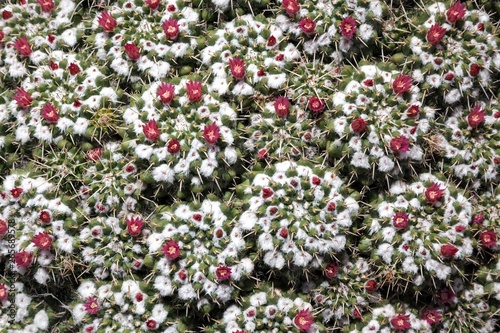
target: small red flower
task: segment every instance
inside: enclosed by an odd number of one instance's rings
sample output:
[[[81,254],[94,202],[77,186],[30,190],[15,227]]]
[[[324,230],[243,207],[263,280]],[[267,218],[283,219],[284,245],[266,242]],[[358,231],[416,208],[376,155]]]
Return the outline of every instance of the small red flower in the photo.
[[[373,291],[377,290],[378,286],[377,282],[373,279],[369,279],[371,280],[366,281],[364,286],[365,290],[369,292],[373,292]]]
[[[130,236],[135,237],[139,235],[140,235],[145,224],[144,223],[142,219],[138,217],[134,217],[126,220],[127,226],[127,232],[128,232]]]
[[[145,0],[145,2],[149,7],[151,10],[155,10],[159,7],[160,1],[158,0]]]
[[[325,276],[330,279],[335,277],[336,275],[337,277],[339,266],[332,262],[327,265],[324,271]]]
[[[102,155],[102,148],[98,147],[88,151],[86,154],[87,159],[91,161],[95,161],[99,160]]]
[[[265,187],[263,188],[262,189],[262,197],[263,199],[267,199],[274,195],[274,191],[270,188],[269,187]]]
[[[454,292],[449,288],[444,288],[437,294],[439,301],[443,304],[449,303],[451,304],[455,300],[456,296]]]
[[[257,156],[260,159],[266,159],[269,155],[267,149],[263,148],[258,151]]]
[[[47,40],[50,41],[48,42],[52,44],[55,40],[56,38],[57,37],[51,34],[50,33],[47,37]]]
[[[412,77],[408,75],[402,74],[401,74],[394,80],[392,85],[394,93],[399,95],[404,93],[410,89],[411,89],[412,85]]]
[[[156,320],[155,320],[151,318],[146,321],[146,326],[148,329],[149,330],[156,330],[159,326],[159,325]]]
[[[178,37],[179,33],[179,25],[177,20],[173,19],[169,19],[165,21],[164,21],[162,26],[167,39],[174,40]]]
[[[19,199],[23,192],[23,189],[20,187],[16,187],[10,190],[11,194],[14,199]]]
[[[430,44],[434,45],[438,44],[446,33],[447,30],[440,25],[439,23],[435,23],[435,24],[431,26],[427,32],[426,39]]]
[[[398,229],[402,229],[407,227],[409,215],[403,212],[397,212],[393,217],[393,226]]]
[[[434,183],[426,189],[425,193],[425,197],[428,203],[434,203],[436,202],[442,197],[444,193],[444,189],[441,189],[439,184],[438,183]]]
[[[278,96],[280,97],[277,97],[274,103],[274,108],[275,112],[279,117],[284,118],[289,114],[289,106],[290,104],[287,98],[282,96]]]
[[[179,152],[181,147],[180,144],[180,142],[176,139],[170,139],[167,145],[167,151],[171,154],[175,154]]]
[[[357,24],[354,18],[350,16],[343,18],[343,19],[340,24],[340,29],[342,36],[343,36],[347,38],[351,38],[353,37],[355,33],[357,28]]]
[[[459,249],[453,245],[449,244],[444,244],[446,245],[442,245],[440,249],[441,255],[446,258],[448,258],[452,257],[457,253]]]
[[[484,31],[484,23],[481,22],[477,24],[477,30],[480,31]]]
[[[7,20],[13,17],[13,13],[11,11],[5,10],[2,13],[2,18],[5,20]]]
[[[351,130],[355,133],[360,134],[364,132],[366,128],[367,124],[365,120],[362,118],[355,118],[351,123]]]
[[[135,61],[139,59],[141,55],[140,53],[140,49],[132,42],[129,42],[124,45],[125,52],[130,60]]]
[[[466,6],[460,2],[460,0],[456,2],[447,10],[446,15],[446,17],[449,23],[453,24],[460,20],[465,16],[466,10]]]
[[[68,68],[70,72],[70,74],[74,76],[75,75],[79,73],[80,73],[81,70],[79,66],[75,63],[71,63]]]
[[[14,256],[14,260],[16,264],[19,268],[26,268],[30,266],[31,266],[33,257],[32,253],[25,251],[20,251],[22,252],[17,252]]]
[[[214,121],[213,123],[209,125],[205,125],[203,133],[203,136],[205,140],[208,144],[215,144],[218,140],[220,136],[220,130],[216,123]]]
[[[59,69],[59,65],[51,60],[49,64],[49,67],[52,68],[50,69],[54,71],[58,69]]]
[[[272,47],[276,45],[277,41],[275,37],[272,35],[268,38],[267,45],[268,47]]]
[[[215,271],[218,280],[221,281],[229,279],[232,271],[230,267],[222,265],[221,265],[216,269],[216,273]]]
[[[362,84],[367,87],[372,87],[374,86],[374,82],[373,79],[369,78],[368,78],[364,80],[363,79]]]
[[[308,108],[315,114],[322,112],[325,107],[325,103],[319,98],[315,96],[313,96],[309,98],[308,104]]]
[[[283,0],[282,5],[286,12],[291,16],[293,16],[298,13],[300,9],[300,5],[298,1],[299,0]]]
[[[27,37],[24,36],[19,38],[14,42],[14,46],[19,53],[23,56],[28,57],[31,55],[32,51],[32,50],[28,41]]]
[[[484,219],[484,214],[480,213],[482,214],[475,215],[472,217],[471,224],[476,224],[481,225],[483,223]]]
[[[173,260],[174,260],[180,256],[180,248],[178,243],[174,240],[170,240],[162,247],[162,251],[168,259]]]
[[[454,73],[450,72],[448,72],[444,77],[445,80],[448,81],[452,81],[455,77]]]
[[[406,113],[409,118],[412,118],[418,116],[420,111],[419,108],[419,106],[414,104],[415,105],[412,105],[408,108]]]
[[[478,103],[469,114],[467,118],[468,124],[473,128],[475,128],[485,121],[485,117],[486,113]]]
[[[495,231],[491,230],[489,230],[481,233],[480,238],[481,244],[485,247],[490,248],[495,246],[497,242],[497,237]]]
[[[88,297],[85,302],[84,305],[86,311],[90,314],[96,314],[100,309],[100,307],[97,298],[93,297]]]
[[[35,245],[36,246],[42,249],[49,249],[51,246],[53,241],[51,236],[46,232],[41,232],[39,233],[33,237],[32,241]]]
[[[463,232],[466,228],[466,226],[462,225],[458,225],[455,227],[455,231],[461,233],[459,232]]]
[[[160,98],[163,104],[170,104],[174,97],[175,86],[171,84],[167,83],[161,83],[157,90],[157,94]]]
[[[407,138],[403,135],[400,136],[392,139],[391,139],[390,143],[390,147],[393,152],[396,153],[400,153],[409,151],[409,139]]]
[[[43,12],[51,13],[55,6],[53,0],[37,0],[37,2],[41,7]]]
[[[300,310],[294,318],[293,321],[294,323],[299,329],[307,331],[310,328],[314,321],[311,310],[307,309],[302,309],[304,310]]]
[[[469,72],[470,76],[474,76],[478,75],[481,69],[481,66],[478,64],[474,63],[469,65]]]
[[[302,18],[299,22],[298,26],[302,31],[304,33],[307,35],[310,35],[315,33],[316,25],[315,21],[309,18]]]
[[[153,142],[157,140],[161,134],[157,124],[156,120],[150,118],[149,122],[143,125],[143,132],[147,140]]]
[[[1,237],[5,236],[8,232],[9,226],[8,227],[8,222],[6,220],[0,219],[0,237]]]
[[[245,62],[240,58],[234,58],[229,60],[229,64],[231,73],[235,79],[240,80],[244,78],[245,74]]]
[[[186,87],[187,91],[186,91],[188,98],[190,102],[196,102],[201,100],[202,96],[202,83],[197,81],[189,81],[186,83]]]
[[[281,228],[279,232],[279,236],[283,238],[284,239],[286,239],[287,238],[289,233],[287,228],[286,227],[282,227],[284,228]]]
[[[0,31],[0,43],[2,43],[5,37],[5,33],[1,30]]]
[[[428,323],[430,325],[436,324],[442,321],[442,315],[440,311],[434,310],[426,310],[422,315],[422,319]]]
[[[33,100],[31,95],[26,91],[22,88],[18,88],[14,97],[13,98],[17,103],[20,107],[25,109],[29,107],[31,104]]]
[[[8,299],[8,290],[5,284],[0,284],[0,301],[4,301],[4,300]]]
[[[59,115],[57,111],[53,105],[49,103],[47,104],[45,104],[43,108],[41,110],[41,114],[44,119],[49,123],[57,123],[59,119]]]
[[[410,317],[409,315],[399,314],[390,319],[391,326],[398,330],[405,330],[411,328]]]
[[[111,32],[116,28],[117,24],[116,20],[113,17],[109,12],[105,11],[103,11],[98,19],[98,22],[101,26],[105,32]]]
[[[42,210],[39,215],[40,222],[41,221],[43,224],[47,224],[51,223],[52,217],[50,211],[46,210]]]

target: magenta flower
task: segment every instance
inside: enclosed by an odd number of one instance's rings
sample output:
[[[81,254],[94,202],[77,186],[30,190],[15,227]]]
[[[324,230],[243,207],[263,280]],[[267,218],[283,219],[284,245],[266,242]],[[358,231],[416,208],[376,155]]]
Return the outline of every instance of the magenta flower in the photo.
[[[302,309],[304,310],[300,310],[294,318],[293,321],[296,326],[300,329],[306,331],[310,328],[314,321],[311,310],[307,309]]]
[[[308,104],[308,108],[315,114],[322,112],[325,107],[325,103],[319,98],[315,96],[313,96],[309,98]]]
[[[32,51],[32,50],[28,41],[27,37],[24,36],[19,38],[14,42],[14,46],[19,53],[23,56],[25,57],[29,57],[31,55]]]
[[[41,114],[44,119],[49,123],[57,123],[59,119],[59,115],[56,109],[52,104],[48,103],[49,104],[45,104],[43,108],[41,110]]]
[[[486,113],[478,103],[469,114],[467,117],[468,124],[473,128],[475,128],[485,121],[485,117]]]
[[[85,302],[84,305],[86,311],[90,314],[96,314],[100,309],[100,307],[97,298],[93,297],[88,297]]]
[[[25,109],[29,107],[31,104],[33,100],[31,95],[26,91],[22,88],[18,88],[17,90],[16,88],[16,93],[13,97],[13,98],[17,103],[20,107]]]
[[[315,33],[316,25],[315,21],[310,18],[302,18],[299,22],[298,26],[302,31],[304,33],[307,35],[310,35]]]
[[[274,108],[275,112],[279,117],[284,118],[289,114],[289,106],[290,104],[287,98],[282,96],[278,96],[280,97],[277,97],[274,103]]]
[[[398,95],[402,94],[411,89],[412,85],[412,77],[408,75],[402,74],[401,74],[394,80],[392,85],[394,93]]]
[[[409,151],[409,139],[404,136],[405,135],[399,135],[401,136],[391,139],[390,143],[390,147],[393,152],[396,153],[400,153]]]
[[[426,40],[431,44],[434,45],[438,44],[446,33],[447,30],[445,28],[441,27],[439,23],[436,23],[430,27],[428,31],[426,36]]]
[[[411,328],[410,317],[409,315],[400,314],[391,318],[390,322],[392,326],[393,327],[397,330],[405,330]]]
[[[132,42],[129,42],[124,45],[125,52],[130,60],[135,61],[139,59],[141,55],[140,53],[140,49]]]
[[[216,273],[215,271],[218,280],[221,281],[229,279],[231,275],[231,271],[232,271],[230,267],[222,265],[221,265],[216,269]]]
[[[397,212],[393,217],[393,226],[398,229],[402,229],[407,227],[408,223],[409,215],[403,212]]]
[[[446,17],[449,23],[453,24],[460,20],[465,16],[466,10],[466,6],[459,1],[457,1],[447,10],[446,15]]]
[[[174,260],[180,256],[180,248],[178,243],[174,240],[170,240],[162,247],[162,251],[168,259],[173,260]]]
[[[343,18],[343,19],[340,24],[340,29],[342,36],[343,36],[347,38],[351,38],[353,37],[355,33],[357,28],[357,24],[354,18],[350,16]]]
[[[428,203],[434,203],[436,202],[442,197],[444,193],[444,189],[441,189],[439,184],[438,183],[434,183],[426,189],[425,193],[425,197]]]
[[[186,93],[190,102],[196,102],[201,100],[202,98],[202,83],[197,81],[188,81],[186,84],[186,89],[187,89]]]
[[[214,121],[213,123],[204,127],[203,136],[205,140],[208,144],[215,144],[218,140],[220,136],[220,130],[216,123]]]
[[[103,11],[98,19],[98,22],[105,32],[111,32],[116,28],[117,24],[116,20],[115,20],[109,12],[105,11]]]
[[[230,60],[229,59],[229,64],[231,73],[235,79],[240,80],[244,78],[245,74],[245,62],[240,58],[234,58]]]
[[[127,228],[127,230],[130,236],[135,237],[139,235],[140,235],[145,224],[144,223],[142,219],[138,217],[134,217],[136,218],[131,218],[126,220]]]
[[[160,133],[156,120],[152,119],[149,122],[143,125],[143,132],[146,137],[146,139],[152,142],[156,141],[159,137]]]
[[[175,86],[171,84],[167,83],[161,83],[157,90],[157,94],[160,98],[163,104],[170,104],[174,97],[175,92]]]
[[[174,19],[169,19],[165,21],[164,21],[162,25],[163,26],[163,30],[167,38],[167,39],[174,40],[178,37],[180,31],[178,21]]]
[[[283,0],[282,5],[282,6],[285,10],[290,16],[293,16],[298,13],[300,9],[300,5],[298,1],[299,0]]]
[[[32,241],[35,245],[36,246],[42,249],[49,249],[51,246],[53,241],[51,236],[46,232],[39,232],[38,234],[33,237]]]

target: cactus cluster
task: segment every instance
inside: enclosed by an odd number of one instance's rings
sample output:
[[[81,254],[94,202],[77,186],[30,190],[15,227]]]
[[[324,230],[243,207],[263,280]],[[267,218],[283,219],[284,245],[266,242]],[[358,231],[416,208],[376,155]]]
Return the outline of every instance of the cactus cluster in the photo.
[[[414,1],[358,0],[6,0],[0,9],[0,332],[36,332],[207,332],[216,333],[285,332],[500,332],[500,106],[499,4],[491,1],[430,0]]]

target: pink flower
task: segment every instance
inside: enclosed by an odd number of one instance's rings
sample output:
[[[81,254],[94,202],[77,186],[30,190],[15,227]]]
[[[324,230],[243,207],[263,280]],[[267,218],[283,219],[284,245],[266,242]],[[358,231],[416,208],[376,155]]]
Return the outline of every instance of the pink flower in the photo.
[[[140,49],[132,42],[129,42],[124,45],[125,51],[127,55],[130,60],[135,61],[139,59],[141,55],[140,53]]]
[[[0,284],[0,302],[5,300],[8,299],[8,290],[5,284]]]
[[[41,221],[43,224],[47,224],[51,223],[52,217],[50,211],[46,210],[42,210],[39,215],[40,222]]]
[[[299,329],[307,331],[310,328],[314,321],[311,310],[309,309],[302,309],[304,310],[300,310],[294,318],[293,321],[294,323]]]
[[[444,193],[444,189],[441,189],[439,184],[438,183],[434,183],[426,189],[425,193],[425,197],[428,203],[434,203],[436,202],[442,197]]]
[[[328,264],[324,271],[325,276],[330,279],[335,277],[338,273],[338,266],[334,263],[333,262]]]
[[[480,213],[482,214],[474,215],[472,218],[471,224],[476,224],[481,225],[483,223],[484,219],[484,214]]]
[[[410,89],[411,89],[412,85],[412,77],[408,75],[402,74],[401,74],[394,80],[392,85],[394,93],[399,95],[404,93]]]
[[[168,259],[173,260],[174,260],[180,256],[180,248],[178,243],[174,240],[170,240],[162,247],[162,251]]]
[[[36,246],[42,249],[48,249],[51,247],[52,243],[52,237],[46,232],[41,232],[34,236],[34,239],[33,237],[32,241],[35,245]]]
[[[156,330],[159,326],[158,322],[155,320],[151,318],[146,321],[146,326],[148,329],[149,330]]]
[[[470,76],[474,76],[478,75],[481,69],[481,67],[480,65],[476,63],[473,63],[469,65],[469,72]]]
[[[276,114],[280,117],[285,118],[289,113],[289,107],[290,103],[286,97],[278,96],[280,97],[277,97],[274,103],[274,109]]]
[[[28,57],[31,55],[32,51],[32,50],[28,41],[27,37],[24,36],[19,38],[14,42],[14,46],[19,53],[23,56]]]
[[[452,257],[457,253],[459,249],[453,245],[449,244],[444,244],[446,245],[442,245],[440,249],[440,252],[443,257],[448,258]]]
[[[30,266],[31,266],[33,257],[32,253],[25,251],[21,251],[14,254],[14,260],[16,264],[19,268],[26,268]]]
[[[495,246],[497,241],[497,239],[495,231],[491,230],[489,230],[481,233],[480,238],[481,244],[485,247],[490,248]]]
[[[409,215],[403,212],[397,212],[393,217],[393,226],[398,229],[402,229],[407,227]]]
[[[405,330],[411,328],[410,317],[409,315],[399,314],[390,319],[391,326],[398,330]]]
[[[355,33],[357,28],[357,24],[354,18],[350,16],[343,18],[343,19],[340,24],[340,29],[342,36],[343,36],[347,38],[351,38],[353,37]]]
[[[130,236],[134,237],[138,236],[141,233],[144,226],[145,225],[142,219],[138,217],[133,217],[135,218],[128,219],[126,220],[127,226],[127,232],[128,232]]]
[[[434,310],[426,310],[422,315],[422,319],[428,323],[430,325],[436,324],[440,322],[442,318],[442,315],[440,311]]]
[[[469,114],[467,117],[468,124],[473,128],[477,128],[479,125],[485,121],[485,117],[486,113],[484,109],[483,110],[479,104],[477,104]]]
[[[68,68],[70,72],[71,75],[73,76],[79,73],[80,73],[81,70],[79,66],[75,63],[71,63]]]
[[[257,156],[260,159],[266,159],[269,155],[267,149],[263,148],[258,151]]]
[[[453,24],[460,20],[465,16],[466,10],[466,6],[460,2],[460,0],[456,2],[447,10],[446,15],[446,17],[449,23]]]
[[[419,106],[414,104],[415,105],[412,105],[408,108],[406,113],[407,117],[412,118],[418,116],[420,111],[419,108]]]
[[[277,41],[275,37],[272,35],[268,38],[267,45],[268,47],[272,47],[276,45]]]
[[[360,134],[364,132],[366,128],[367,124],[365,120],[362,118],[357,118],[351,122],[351,128],[354,133]]]
[[[160,133],[156,120],[150,118],[149,122],[143,125],[143,132],[147,140],[151,141],[152,142],[156,141],[159,137],[161,133]]]
[[[179,33],[179,25],[177,20],[173,19],[169,19],[165,21],[164,21],[162,26],[167,39],[174,40],[178,37]]]
[[[0,43],[2,43],[5,37],[5,33],[1,30],[0,31]]]
[[[187,91],[186,91],[188,98],[190,102],[196,102],[201,100],[202,98],[202,83],[197,81],[189,81],[186,83],[186,87]]]
[[[299,22],[298,26],[302,31],[304,33],[307,35],[310,35],[315,33],[316,24],[315,21],[309,18],[302,18]]]
[[[170,104],[174,97],[175,86],[171,84],[167,83],[161,83],[157,90],[157,94],[160,98],[163,104]]]
[[[20,187],[16,187],[10,190],[11,194],[14,199],[19,199],[23,192],[24,192],[22,188]]]
[[[43,108],[41,110],[41,114],[44,119],[49,123],[57,123],[59,119],[59,115],[57,111],[53,105],[49,103],[47,104],[45,104]]]
[[[41,7],[42,11],[44,12],[51,13],[55,6],[53,0],[37,0],[37,2]]]
[[[454,292],[449,288],[444,288],[437,294],[439,301],[443,304],[449,303],[451,304],[455,300],[456,296]]]
[[[245,74],[245,62],[240,58],[234,58],[230,60],[229,59],[229,64],[231,73],[235,79],[240,80],[244,78]]]
[[[216,123],[214,121],[213,123],[209,125],[205,125],[203,133],[203,136],[205,140],[208,144],[215,144],[218,140],[220,136],[220,130]]]
[[[31,104],[33,100],[30,94],[27,92],[22,88],[18,88],[14,97],[13,98],[17,103],[20,107],[25,109],[29,107]]]
[[[215,271],[218,280],[221,281],[229,279],[231,275],[231,271],[232,271],[230,267],[222,265],[221,265],[216,269],[216,273]]]
[[[441,27],[439,23],[436,23],[430,27],[428,31],[426,36],[426,40],[431,44],[434,45],[438,44],[446,33],[447,30],[445,28]]]
[[[300,9],[300,5],[298,1],[299,0],[283,0],[282,5],[282,6],[285,10],[290,16],[293,16],[298,13]]]
[[[167,145],[167,151],[171,154],[175,154],[179,152],[181,147],[180,144],[180,142],[176,139],[170,139]]]
[[[109,12],[105,11],[103,11],[98,19],[98,22],[101,26],[105,32],[111,32],[116,28],[117,24],[116,20],[115,20]]]
[[[100,308],[97,298],[93,297],[88,297],[85,302],[84,306],[87,313],[91,314],[95,314],[98,312]]]
[[[308,108],[315,114],[322,112],[325,106],[325,104],[322,100],[315,96],[313,96],[309,98],[308,104]]]
[[[400,153],[409,151],[409,139],[407,138],[403,135],[400,136],[392,139],[391,139],[390,143],[390,147],[393,152],[396,153]]]
[[[160,1],[158,0],[145,0],[145,2],[149,7],[152,10],[156,10],[158,7],[160,3]]]
[[[7,221],[3,219],[0,219],[0,238],[6,235],[8,232],[9,227]]]
[[[102,155],[102,148],[98,147],[88,151],[86,154],[87,159],[91,161],[95,161],[99,160]]]

